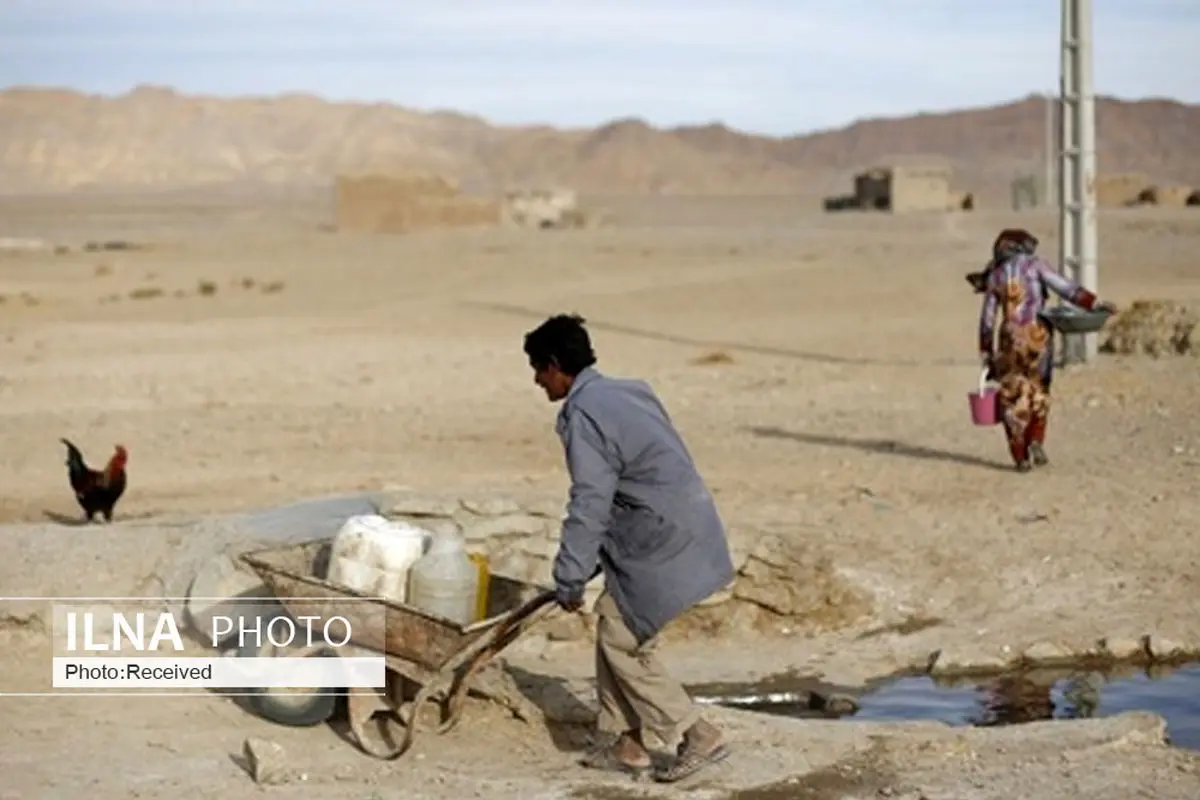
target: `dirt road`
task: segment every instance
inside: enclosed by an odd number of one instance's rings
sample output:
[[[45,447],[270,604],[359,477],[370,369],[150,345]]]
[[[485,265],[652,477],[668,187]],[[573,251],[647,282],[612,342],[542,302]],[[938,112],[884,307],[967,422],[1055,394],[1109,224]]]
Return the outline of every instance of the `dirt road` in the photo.
[[[400,485],[466,491],[481,487],[560,492],[566,487],[551,408],[536,390],[521,352],[521,335],[549,313],[573,309],[589,317],[602,370],[650,379],[676,418],[732,527],[782,529],[807,538],[875,599],[875,622],[920,612],[946,621],[917,635],[852,642],[856,630],[763,640],[753,662],[735,645],[681,643],[674,656],[694,679],[744,676],[769,661],[853,681],[886,671],[921,651],[981,652],[1043,640],[1071,644],[1153,634],[1200,649],[1196,480],[1200,470],[1199,362],[1193,357],[1147,360],[1108,358],[1058,377],[1048,443],[1052,466],[1029,477],[1009,470],[1000,432],[970,427],[964,395],[974,381],[977,304],[962,276],[981,263],[994,230],[1017,221],[1035,230],[1054,253],[1052,219],[985,213],[947,217],[822,216],[764,200],[730,220],[717,203],[630,204],[618,229],[574,233],[486,232],[369,239],[320,232],[320,209],[156,209],[148,199],[97,205],[3,202],[0,236],[39,236],[58,243],[121,238],[153,244],[145,251],[0,254],[0,419],[5,431],[0,522],[32,524],[76,516],[57,437],[69,436],[97,463],[119,442],[130,448],[130,489],[118,512],[126,520],[260,508],[309,495]],[[163,703],[3,700],[13,724],[0,737],[6,797],[68,797],[88,788],[155,797],[202,785],[192,796],[248,797],[253,791],[226,755],[260,725],[217,699]],[[395,784],[384,766],[363,765],[328,733],[267,731],[291,748],[327,753],[316,762],[354,764],[346,777],[314,776],[324,797],[412,796],[419,775],[421,796],[570,796],[555,779],[562,760],[546,737],[530,733],[526,753],[499,767],[487,745],[517,723],[458,733]],[[1141,296],[1200,300],[1193,255],[1200,240],[1200,218],[1193,213],[1129,211],[1102,218],[1103,295],[1121,305]],[[783,757],[791,737],[852,742],[823,756],[832,764],[866,742],[861,731],[776,731],[762,782],[822,765]],[[1195,763],[1150,747],[1129,781],[1160,773],[1160,797],[1195,796]],[[72,559],[115,570],[145,542],[91,544],[88,531],[56,528]],[[586,651],[563,651],[540,668],[586,675]],[[34,528],[13,525],[0,534],[0,559],[12,554]],[[1050,784],[1056,797],[1086,796],[1079,776]],[[54,563],[19,565],[25,576],[64,576]],[[781,723],[753,719],[736,723],[765,736]],[[5,659],[28,666],[34,657],[11,647]]]

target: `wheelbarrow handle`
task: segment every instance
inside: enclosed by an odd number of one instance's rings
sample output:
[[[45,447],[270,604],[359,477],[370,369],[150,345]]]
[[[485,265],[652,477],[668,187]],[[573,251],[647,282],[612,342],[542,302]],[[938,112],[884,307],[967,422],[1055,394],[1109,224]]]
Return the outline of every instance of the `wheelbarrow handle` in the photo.
[[[403,738],[392,751],[378,756],[392,761],[404,754],[412,744],[419,709],[433,696],[444,689],[451,700],[452,718],[446,727],[452,726],[461,710],[463,695],[473,674],[512,641],[543,612],[551,608],[556,598],[556,592],[547,590],[540,593],[517,608],[506,618],[453,656],[423,685],[414,699],[405,725]]]
[[[525,622],[556,601],[557,595],[555,590],[544,590],[517,608],[498,625],[491,638],[498,639],[506,638],[507,634],[516,628],[523,627]]]
[[[484,634],[444,667],[443,671],[453,663],[452,669],[458,670],[467,665],[465,673],[469,675],[486,661],[507,647],[530,625],[552,608],[557,596],[555,591],[549,590],[540,593],[514,610],[493,628]]]

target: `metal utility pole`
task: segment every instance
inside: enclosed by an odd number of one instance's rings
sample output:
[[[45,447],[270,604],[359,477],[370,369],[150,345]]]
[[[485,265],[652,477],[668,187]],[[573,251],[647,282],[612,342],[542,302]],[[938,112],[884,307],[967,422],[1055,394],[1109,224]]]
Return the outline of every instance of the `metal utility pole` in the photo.
[[[1056,100],[1051,92],[1047,92],[1045,98],[1045,108],[1043,154],[1043,169],[1041,193],[1041,200],[1037,205],[1042,207],[1057,203],[1058,187],[1055,178],[1055,165],[1059,155],[1059,149],[1055,141],[1055,113],[1058,107]]]
[[[1059,264],[1065,275],[1095,293],[1098,289],[1095,177],[1095,116],[1092,71],[1092,0],[1062,0],[1060,89],[1061,100],[1059,208],[1060,212]],[[1066,363],[1094,361],[1097,354],[1097,334],[1066,336],[1064,359]]]

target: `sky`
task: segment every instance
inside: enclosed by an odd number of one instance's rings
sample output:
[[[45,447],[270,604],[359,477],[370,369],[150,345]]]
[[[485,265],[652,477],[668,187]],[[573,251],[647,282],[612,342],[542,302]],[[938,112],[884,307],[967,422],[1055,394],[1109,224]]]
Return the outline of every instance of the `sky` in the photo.
[[[987,105],[1058,90],[1061,7],[1051,0],[679,0],[103,0],[0,0],[0,86],[47,85],[118,95],[141,83],[171,86],[183,92],[223,95],[268,95],[299,90],[335,100],[385,101],[423,110],[448,109],[477,114],[497,123],[587,126],[637,116],[659,126],[719,122],[748,131],[782,136],[844,125],[861,118]],[[1200,103],[1200,3],[1196,0],[1093,0],[1095,91],[1125,97],[1169,97]]]

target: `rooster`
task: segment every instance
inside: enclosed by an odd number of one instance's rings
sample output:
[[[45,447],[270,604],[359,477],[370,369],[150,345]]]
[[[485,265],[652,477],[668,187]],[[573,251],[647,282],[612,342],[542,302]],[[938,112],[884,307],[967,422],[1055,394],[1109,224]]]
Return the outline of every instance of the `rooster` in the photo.
[[[99,512],[108,523],[112,521],[114,507],[126,488],[127,477],[125,469],[128,457],[125,446],[116,445],[114,453],[102,471],[92,469],[86,464],[80,451],[73,443],[64,438],[62,442],[67,448],[67,464],[70,484],[80,505],[85,513],[87,522],[92,522],[95,515]]]

